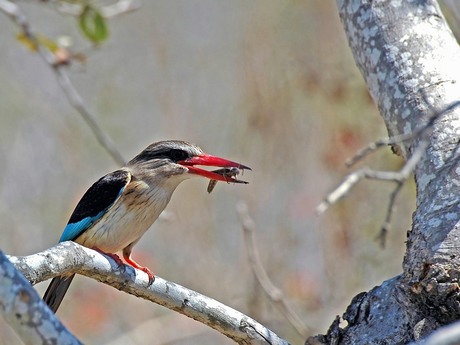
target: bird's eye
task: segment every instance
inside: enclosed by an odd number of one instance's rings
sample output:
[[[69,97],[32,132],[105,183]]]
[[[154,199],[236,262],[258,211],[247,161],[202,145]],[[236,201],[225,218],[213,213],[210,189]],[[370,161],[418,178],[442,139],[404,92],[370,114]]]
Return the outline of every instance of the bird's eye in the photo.
[[[170,159],[176,162],[187,159],[188,158],[188,154],[185,151],[177,149],[172,149],[169,151],[169,155]]]

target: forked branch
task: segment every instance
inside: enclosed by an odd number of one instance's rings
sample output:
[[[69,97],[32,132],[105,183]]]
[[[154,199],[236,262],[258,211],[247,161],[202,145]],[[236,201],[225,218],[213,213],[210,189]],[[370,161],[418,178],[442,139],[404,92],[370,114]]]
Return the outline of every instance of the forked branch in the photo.
[[[324,200],[317,208],[317,213],[321,214],[343,197],[348,194],[353,187],[359,182],[364,179],[378,180],[396,183],[396,187],[392,190],[387,208],[385,220],[377,237],[383,247],[385,244],[386,234],[391,224],[392,215],[394,211],[396,199],[404,184],[411,175],[417,165],[424,155],[430,143],[430,136],[436,122],[444,115],[453,110],[460,105],[460,102],[455,102],[446,108],[433,114],[426,123],[410,133],[389,138],[379,140],[370,144],[357,152],[355,156],[345,162],[347,166],[352,166],[380,148],[390,145],[397,145],[407,141],[413,141],[416,145],[410,156],[402,168],[398,171],[378,171],[365,167],[357,170],[346,176],[343,180],[333,191],[328,194]],[[456,147],[448,160],[454,162],[458,154],[460,143],[457,143]]]

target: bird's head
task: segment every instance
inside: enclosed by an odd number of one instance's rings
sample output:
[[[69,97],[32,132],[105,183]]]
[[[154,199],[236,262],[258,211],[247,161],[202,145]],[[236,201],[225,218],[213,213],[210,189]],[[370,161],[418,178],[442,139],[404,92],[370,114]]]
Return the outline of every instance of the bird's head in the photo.
[[[195,176],[201,176],[212,180],[237,183],[246,183],[237,179],[236,174],[226,173],[225,168],[234,169],[234,168],[251,170],[250,168],[239,163],[204,153],[198,146],[187,142],[175,140],[167,140],[154,143],[150,145],[128,163],[128,167],[139,173],[150,175],[156,179],[160,178],[173,179],[178,183],[188,178]],[[207,166],[223,168],[213,171],[211,171],[196,166]]]

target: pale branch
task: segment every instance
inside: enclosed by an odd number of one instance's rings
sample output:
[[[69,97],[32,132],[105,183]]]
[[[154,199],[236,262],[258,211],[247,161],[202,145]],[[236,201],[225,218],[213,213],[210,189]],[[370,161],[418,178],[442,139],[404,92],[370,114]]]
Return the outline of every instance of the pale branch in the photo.
[[[327,195],[325,199],[317,208],[317,213],[323,213],[331,206],[347,194],[357,183],[363,179],[370,179],[396,182],[397,185],[391,194],[387,208],[385,220],[377,237],[383,248],[385,245],[386,235],[391,224],[391,218],[394,211],[395,203],[397,197],[401,189],[425,153],[429,145],[429,136],[435,123],[442,116],[450,112],[460,105],[460,102],[454,102],[441,111],[433,111],[433,114],[425,124],[416,128],[413,132],[375,141],[359,151],[350,159],[346,161],[346,166],[351,166],[363,159],[371,153],[387,145],[396,145],[411,140],[419,140],[418,145],[410,157],[399,172],[394,172],[376,171],[366,167],[355,171],[351,173],[331,192]],[[456,155],[460,144],[458,142],[456,147],[453,151],[449,160],[455,162]],[[424,101],[429,104],[427,100]]]
[[[403,184],[414,170],[417,164],[422,158],[426,151],[429,145],[429,136],[436,122],[444,115],[449,113],[459,106],[460,102],[456,101],[441,111],[433,111],[432,115],[424,125],[420,126],[410,133],[403,134],[388,138],[384,138],[371,143],[359,151],[351,158],[344,163],[350,167],[380,148],[390,145],[396,145],[408,141],[418,139],[419,143],[400,171],[395,172],[379,171],[373,170],[366,167],[355,171],[351,173],[331,192],[327,195],[325,199],[317,208],[317,213],[323,213],[332,205],[338,201],[348,193],[354,185],[358,183],[361,179],[371,179],[396,182],[398,185],[392,194],[390,201],[390,206],[394,205],[394,200],[399,192],[400,188],[399,184]],[[450,159],[454,159],[457,152],[459,143],[457,143],[457,146]],[[392,211],[388,210],[386,219],[391,218]],[[427,105],[431,107],[427,101]]]
[[[54,54],[41,44],[32,30],[26,17],[20,8],[17,4],[7,0],[0,0],[0,10],[10,17],[16,24],[24,35],[34,46],[44,62],[49,66],[54,73],[58,81],[60,86],[72,107],[78,112],[87,124],[100,144],[119,165],[124,165],[125,161],[120,153],[116,148],[109,136],[103,131],[97,122],[95,117],[88,108],[84,101],[70,80],[64,69],[65,65],[59,62]]]
[[[410,134],[406,134],[398,136],[391,138],[383,138],[369,144],[365,147],[357,151],[353,157],[349,158],[345,161],[345,165],[349,168],[351,167],[372,153],[383,147],[385,147],[396,144],[402,142],[406,140],[412,139],[413,136],[411,132]]]
[[[46,345],[59,344],[65,344],[72,345],[82,344],[65,327],[56,316],[43,301],[36,291],[24,277],[12,264],[4,254],[0,250],[0,313],[20,338],[27,345],[42,344]]]
[[[400,183],[404,181],[408,178],[408,175],[402,170],[396,172],[390,171],[379,171],[373,170],[367,167],[365,167],[348,174],[344,179],[332,192],[328,194],[324,201],[317,207],[317,213],[321,214],[327,210],[330,206],[334,204],[343,197],[359,182],[363,179],[367,179],[385,181]]]
[[[98,280],[119,290],[158,304],[192,318],[216,330],[240,344],[289,344],[265,327],[249,317],[217,301],[157,276],[153,284],[148,287],[148,278],[146,274],[129,266],[118,266],[114,260],[95,251],[68,241],[36,254],[23,257],[8,257],[18,270],[33,284],[64,274],[77,273]]]
[[[429,145],[428,139],[420,140],[420,143],[410,157],[399,171],[379,171],[373,170],[367,167],[359,169],[349,174],[332,192],[327,195],[325,199],[317,208],[317,213],[320,214],[324,212],[332,205],[343,197],[359,182],[363,179],[380,180],[382,181],[393,182],[397,184],[390,196],[389,202],[387,207],[386,216],[377,238],[383,247],[385,245],[386,235],[391,224],[391,218],[394,211],[395,203],[397,197],[403,186],[414,170],[417,164],[422,158]]]
[[[249,215],[248,209],[246,203],[240,201],[237,205],[237,211],[242,225],[244,240],[248,255],[248,260],[252,271],[262,289],[269,298],[272,303],[279,308],[286,318],[299,334],[305,336],[311,333],[311,329],[305,325],[300,317],[292,308],[287,301],[282,291],[273,284],[262,264],[255,240],[255,224],[253,220]]]
[[[442,116],[454,110],[460,105],[460,101],[456,101],[444,109],[440,111],[436,111],[432,109],[433,115],[429,117],[428,121],[424,124],[418,127],[413,131],[409,133],[398,135],[388,138],[382,138],[376,141],[369,144],[365,147],[357,151],[355,155],[345,161],[345,166],[350,167],[354,165],[358,162],[362,160],[370,154],[383,147],[400,144],[423,136],[431,130],[437,120]],[[428,98],[422,93],[424,100],[428,107],[432,108],[429,102]]]
[[[401,144],[401,143],[412,140],[429,128],[429,123],[420,127],[413,132],[406,134],[399,135],[389,138],[382,138],[376,141],[369,144],[365,147],[357,151],[357,152],[353,157],[349,158],[344,162],[347,167],[351,167],[371,154],[381,148],[393,145]]]

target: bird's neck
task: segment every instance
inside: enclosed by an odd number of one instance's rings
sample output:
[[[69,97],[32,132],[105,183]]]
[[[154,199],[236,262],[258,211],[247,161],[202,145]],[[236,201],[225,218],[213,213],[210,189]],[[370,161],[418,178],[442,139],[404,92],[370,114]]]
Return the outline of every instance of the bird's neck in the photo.
[[[136,189],[136,195],[143,195],[147,198],[149,203],[153,203],[160,213],[167,205],[173,193],[177,187],[185,178],[179,175],[166,177],[162,176],[158,176],[158,174],[153,174],[149,172],[145,173],[145,171],[131,171],[131,178],[130,187]]]

